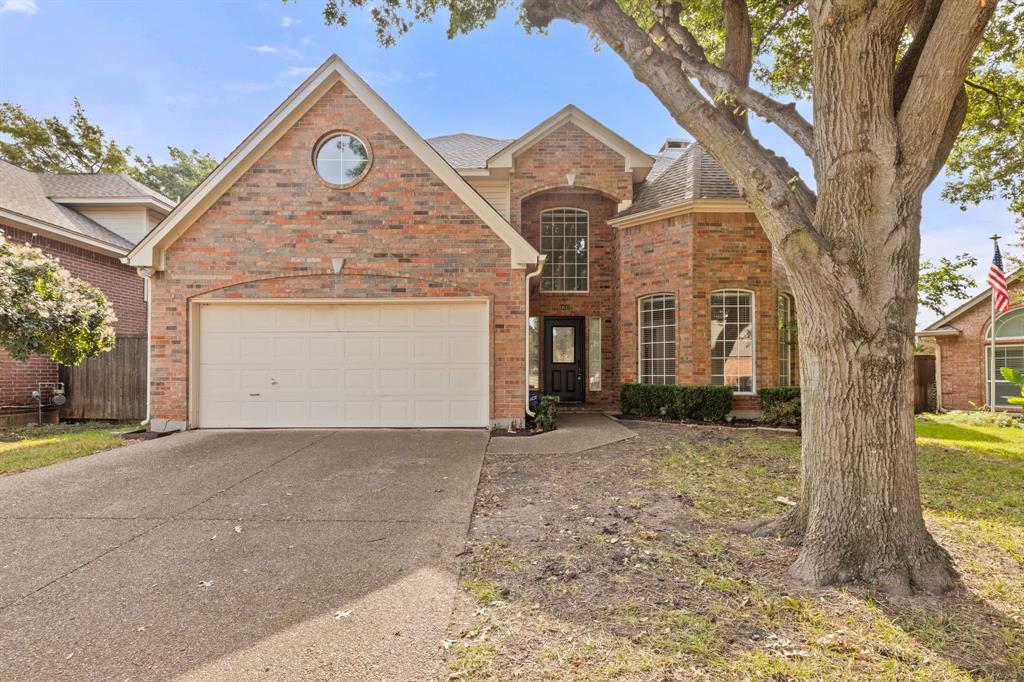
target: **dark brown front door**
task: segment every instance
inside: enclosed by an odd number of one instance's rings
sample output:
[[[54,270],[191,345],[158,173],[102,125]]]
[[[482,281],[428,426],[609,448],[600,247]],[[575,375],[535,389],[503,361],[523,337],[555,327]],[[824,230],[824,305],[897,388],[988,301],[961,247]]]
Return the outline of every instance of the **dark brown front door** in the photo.
[[[558,396],[561,402],[583,402],[584,397],[583,384],[584,371],[583,352],[584,317],[546,317],[544,321],[544,394]]]

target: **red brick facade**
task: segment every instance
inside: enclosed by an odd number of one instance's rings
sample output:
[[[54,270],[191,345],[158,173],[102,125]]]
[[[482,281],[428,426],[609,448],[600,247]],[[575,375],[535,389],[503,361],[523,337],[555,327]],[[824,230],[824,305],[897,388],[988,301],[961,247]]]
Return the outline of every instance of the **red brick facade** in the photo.
[[[58,260],[72,275],[89,283],[101,290],[113,306],[117,321],[114,329],[121,335],[144,335],[146,331],[146,303],[144,299],[144,282],[133,268],[123,264],[116,258],[97,253],[69,244],[38,236],[4,225],[0,226],[8,240],[32,244]],[[58,364],[45,357],[34,357],[24,362],[16,362],[0,350],[0,407],[34,404],[30,394],[38,382],[49,382],[58,380]]]
[[[772,261],[770,244],[752,213],[691,213],[619,230],[619,311],[621,322],[619,369],[622,383],[637,382],[638,364],[637,320],[639,299],[654,294],[673,294],[677,302],[677,334],[676,383],[683,385],[711,384],[711,334],[710,301],[712,292],[725,289],[737,289],[753,292],[755,313],[755,389],[778,385],[778,357],[777,290],[772,282]],[[736,410],[753,410],[758,408],[756,397],[737,395],[733,403]]]
[[[524,412],[525,270],[510,268],[510,248],[356,97],[339,84],[334,86],[165,252],[166,269],[157,273],[152,283],[151,394],[153,418],[180,421],[188,420],[188,301],[203,297],[376,298],[469,296],[487,298],[491,304],[491,417],[498,420],[521,419]],[[325,131],[349,130],[367,142],[373,153],[372,167],[364,179],[346,190],[329,187],[319,179],[311,162],[311,151]],[[334,275],[331,258],[345,258],[343,272]]]
[[[977,406],[986,405],[989,401],[985,384],[986,347],[989,342],[986,338],[991,318],[990,302],[986,299],[948,322],[961,333],[954,336],[939,336],[935,338],[937,346],[937,382],[940,388],[939,407],[944,410],[965,410]],[[1011,298],[1024,296],[1024,283],[1019,280],[1010,286]],[[999,338],[997,345],[1024,345],[1024,339],[1003,340]],[[1010,310],[1024,308],[1021,303]]]
[[[333,87],[164,252],[164,267],[152,279],[151,406],[153,419],[184,423],[189,420],[189,304],[211,298],[266,299],[335,299],[445,297],[486,297],[491,309],[491,419],[502,422],[522,420],[525,400],[526,270],[510,268],[510,248],[353,94],[340,84]],[[756,388],[778,384],[777,287],[773,284],[771,247],[751,213],[692,213],[634,227],[617,228],[608,224],[623,203],[634,199],[634,178],[621,155],[570,121],[514,154],[509,176],[510,223],[540,252],[541,213],[552,208],[576,208],[588,212],[589,290],[569,293],[541,291],[541,277],[531,280],[528,315],[539,318],[572,317],[601,320],[601,389],[585,392],[585,407],[617,410],[621,383],[637,381],[637,300],[651,293],[674,293],[677,301],[677,384],[711,383],[709,298],[715,290],[730,288],[752,291],[756,301]],[[359,183],[344,190],[327,186],[317,176],[310,157],[318,139],[330,130],[348,130],[367,142],[373,153],[371,170]],[[737,410],[756,409],[756,398],[736,397]],[[344,270],[335,275],[331,258],[345,258]]]

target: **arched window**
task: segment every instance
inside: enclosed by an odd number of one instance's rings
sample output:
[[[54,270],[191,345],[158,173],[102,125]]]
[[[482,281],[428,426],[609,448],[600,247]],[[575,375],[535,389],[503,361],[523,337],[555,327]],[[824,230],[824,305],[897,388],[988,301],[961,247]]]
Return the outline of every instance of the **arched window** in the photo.
[[[794,384],[794,365],[793,360],[795,352],[796,338],[796,319],[793,298],[789,294],[781,293],[778,298],[778,330],[779,352],[779,386],[790,386]]]
[[[742,290],[722,290],[712,293],[710,302],[711,314],[711,384],[734,386],[737,393],[755,393],[755,339],[754,316],[754,293]]]
[[[658,294],[640,298],[638,311],[639,345],[639,375],[640,383],[649,384],[676,384],[676,297],[670,294]]]
[[[573,208],[555,208],[542,211],[540,218],[540,233],[541,253],[548,256],[541,279],[542,292],[585,292],[589,290],[589,216],[586,211]]]
[[[996,318],[994,328],[996,337],[995,356],[995,406],[1000,407],[1011,407],[1008,398],[1019,397],[1019,389],[1013,384],[1003,379],[999,370],[1004,367],[1009,367],[1024,373],[1024,308],[1016,308],[1005,313]],[[991,344],[985,346],[986,404],[991,400],[993,385],[993,361]],[[992,338],[992,325],[985,336],[989,344]]]

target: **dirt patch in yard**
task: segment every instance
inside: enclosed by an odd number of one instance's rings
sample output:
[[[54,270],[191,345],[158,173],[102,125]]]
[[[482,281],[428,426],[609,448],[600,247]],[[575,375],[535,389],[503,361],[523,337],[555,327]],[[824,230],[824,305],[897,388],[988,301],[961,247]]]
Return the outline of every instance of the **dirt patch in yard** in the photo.
[[[1001,553],[1001,569],[977,579],[964,570],[967,588],[943,599],[885,599],[859,584],[836,590],[813,590],[790,583],[784,573],[797,554],[794,548],[732,532],[736,522],[777,513],[797,491],[799,441],[793,438],[746,431],[631,421],[639,437],[575,455],[490,455],[485,462],[467,551],[463,556],[463,588],[445,647],[450,679],[715,680],[774,679],[1024,679],[1024,631],[1017,596],[1024,598],[1024,571],[1020,562]],[[973,555],[975,547],[961,547],[942,523],[929,521],[940,540],[959,559]]]

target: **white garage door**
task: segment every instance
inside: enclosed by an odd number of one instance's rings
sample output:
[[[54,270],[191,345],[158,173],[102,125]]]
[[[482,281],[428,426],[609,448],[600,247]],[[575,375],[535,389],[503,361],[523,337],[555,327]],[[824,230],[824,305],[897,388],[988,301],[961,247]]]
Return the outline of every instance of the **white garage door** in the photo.
[[[206,304],[199,307],[198,344],[198,426],[205,428],[258,427],[482,427],[489,423],[488,312],[485,302],[424,302],[385,304]]]

